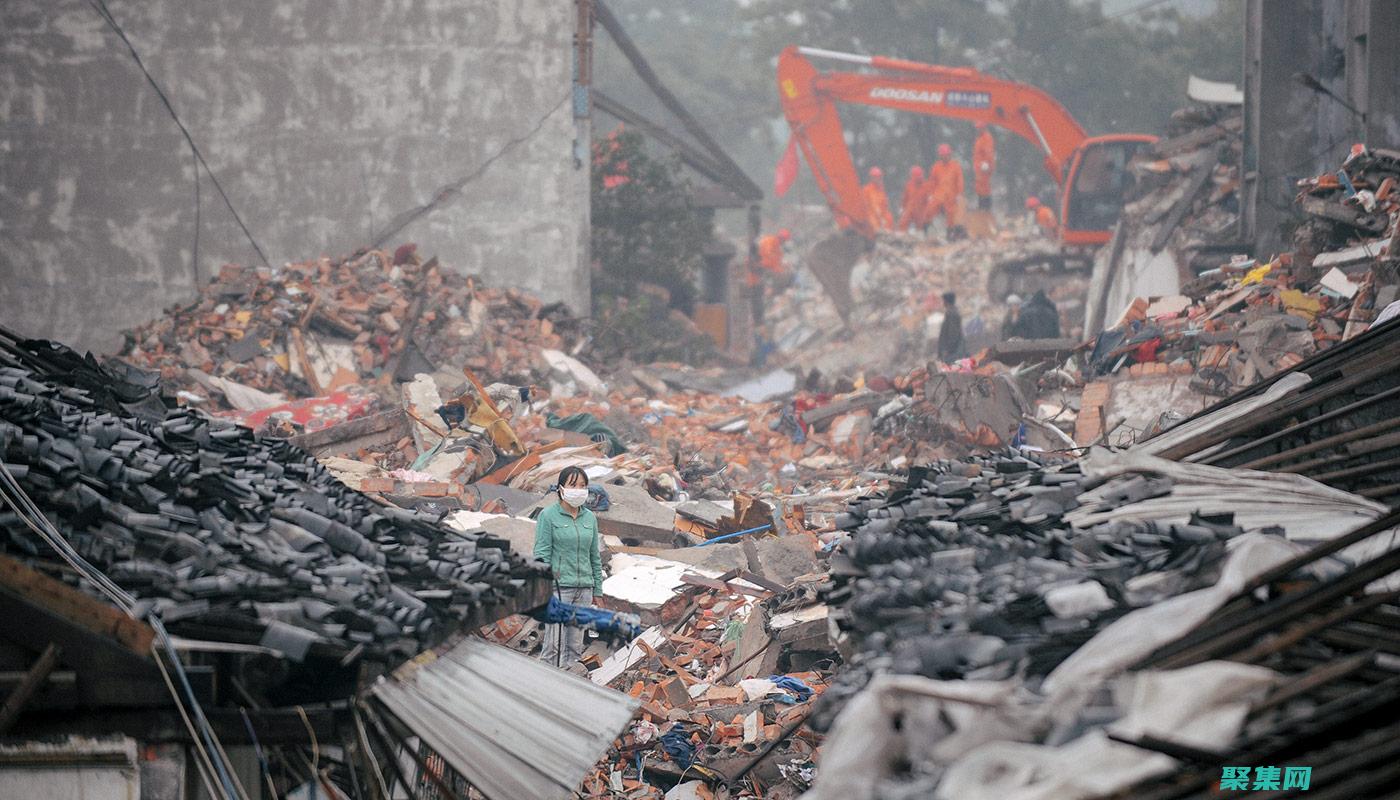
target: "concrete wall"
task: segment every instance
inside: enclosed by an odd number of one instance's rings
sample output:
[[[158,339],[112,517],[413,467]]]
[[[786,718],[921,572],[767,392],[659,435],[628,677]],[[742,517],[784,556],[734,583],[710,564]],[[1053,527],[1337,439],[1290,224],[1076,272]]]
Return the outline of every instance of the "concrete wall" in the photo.
[[[1396,31],[1400,31],[1400,3],[1384,0],[1247,0],[1245,18],[1245,145],[1243,155],[1244,195],[1243,232],[1246,239],[1254,242],[1256,255],[1264,257],[1290,248],[1287,230],[1299,218],[1293,203],[1298,179],[1337,169],[1355,142],[1365,142],[1374,147],[1400,148],[1400,52],[1394,47]],[[1358,115],[1333,98],[1301,84],[1295,75],[1306,72],[1365,116]]]
[[[575,148],[587,121],[576,122],[570,100],[576,11],[570,0],[110,0],[108,5],[169,97],[272,264],[350,252],[367,244],[448,187],[461,187],[385,243],[388,248],[408,240],[460,270],[587,308],[588,167]],[[119,39],[85,0],[4,0],[0,5],[0,323],[28,334],[55,337],[83,346],[110,347],[119,331],[191,296],[225,261],[257,265],[259,258],[203,175],[198,259],[195,263],[195,177],[190,149]]]

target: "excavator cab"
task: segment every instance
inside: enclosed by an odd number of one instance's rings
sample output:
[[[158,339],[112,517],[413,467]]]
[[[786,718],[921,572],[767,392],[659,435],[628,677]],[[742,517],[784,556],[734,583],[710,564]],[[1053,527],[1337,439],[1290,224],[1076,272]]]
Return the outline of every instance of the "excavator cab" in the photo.
[[[1108,242],[1124,206],[1133,179],[1127,167],[1134,155],[1155,141],[1156,137],[1147,135],[1119,134],[1087,138],[1075,151],[1067,163],[1062,182],[1061,211],[1060,216],[1063,244],[1070,246],[1097,246]]]

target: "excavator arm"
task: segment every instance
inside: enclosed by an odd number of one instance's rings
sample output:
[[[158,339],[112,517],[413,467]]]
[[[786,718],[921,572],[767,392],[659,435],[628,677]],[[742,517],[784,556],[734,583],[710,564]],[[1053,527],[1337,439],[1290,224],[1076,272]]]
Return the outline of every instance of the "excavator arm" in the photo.
[[[876,56],[862,56],[790,45],[779,56],[778,75],[780,101],[794,135],[841,227],[855,229],[867,237],[873,236],[858,173],[852,160],[838,112],[839,103],[851,103],[995,125],[1023,137],[1044,154],[1044,166],[1057,184],[1062,184],[1072,156],[1088,139],[1084,130],[1062,105],[1036,87],[993,78],[970,68],[952,68]],[[812,62],[811,57],[828,58],[872,68],[878,72],[821,72]]]

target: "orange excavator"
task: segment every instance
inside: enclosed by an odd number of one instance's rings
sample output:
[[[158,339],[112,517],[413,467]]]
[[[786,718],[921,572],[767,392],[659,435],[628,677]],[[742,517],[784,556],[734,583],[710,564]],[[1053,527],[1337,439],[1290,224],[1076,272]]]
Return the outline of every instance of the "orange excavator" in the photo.
[[[779,96],[786,119],[843,233],[816,245],[807,260],[844,315],[850,307],[849,270],[875,237],[856,168],[847,144],[837,104],[850,103],[994,125],[1021,136],[1044,154],[1044,167],[1059,186],[1059,241],[1056,250],[1016,263],[1001,264],[992,277],[988,293],[1001,298],[1010,291],[1015,272],[1033,269],[1056,271],[1087,265],[1095,249],[1108,241],[1122,209],[1131,178],[1126,168],[1133,155],[1158,139],[1152,135],[1120,134],[1091,137],[1060,103],[1036,87],[990,77],[974,69],[930,65],[907,60],[792,46],[781,52],[778,65]],[[871,71],[820,71],[811,61],[818,58],[857,65]]]

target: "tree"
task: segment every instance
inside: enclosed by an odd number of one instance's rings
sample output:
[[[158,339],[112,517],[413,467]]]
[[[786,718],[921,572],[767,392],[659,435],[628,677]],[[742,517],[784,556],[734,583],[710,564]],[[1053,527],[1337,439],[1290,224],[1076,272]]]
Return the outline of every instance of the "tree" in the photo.
[[[703,247],[710,237],[712,225],[708,215],[691,203],[691,187],[681,173],[678,159],[659,159],[648,154],[640,134],[620,128],[594,143],[591,196],[592,233],[591,252],[598,271],[594,294],[634,297],[642,283],[660,287],[669,293],[670,305],[688,313],[694,304],[696,276],[702,262]]]
[[[594,355],[607,361],[630,357],[640,361],[665,360],[699,361],[713,354],[715,345],[684,318],[694,307],[697,274],[702,264],[703,248],[712,236],[712,220],[708,211],[693,206],[689,182],[683,177],[677,158],[661,159],[648,154],[640,134],[620,128],[594,143],[591,194],[591,245],[594,264],[593,303],[600,334],[594,341]]]

